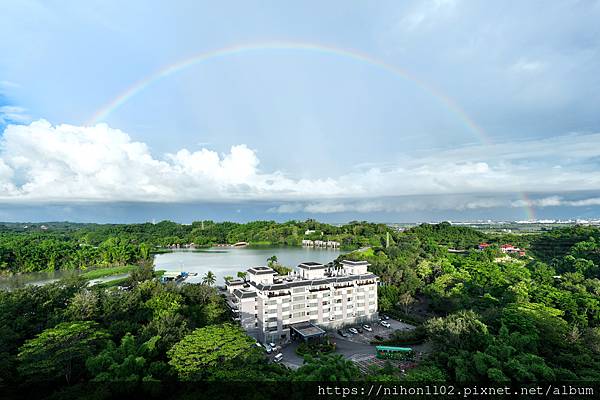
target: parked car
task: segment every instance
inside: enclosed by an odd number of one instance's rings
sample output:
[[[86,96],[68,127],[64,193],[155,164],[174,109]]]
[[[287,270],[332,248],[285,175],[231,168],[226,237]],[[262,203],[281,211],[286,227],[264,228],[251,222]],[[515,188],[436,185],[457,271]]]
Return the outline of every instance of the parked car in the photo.
[[[278,353],[273,359],[273,361],[277,363],[282,361],[283,357],[283,354],[282,353]]]
[[[370,325],[366,324],[364,325],[363,326],[364,330],[369,331],[367,332],[372,332],[373,330]]]
[[[359,326],[355,329],[359,332],[357,333],[361,333],[361,334],[363,333],[363,329]]]
[[[358,334],[358,333],[357,329],[356,329],[352,327],[348,329],[349,332],[353,334]]]
[[[339,330],[337,331],[338,335],[339,335],[345,338],[346,337],[349,335],[341,330]]]
[[[268,343],[268,344],[273,350],[276,346],[276,344],[272,342]]]
[[[386,321],[389,320],[389,316],[385,315],[386,314],[382,314],[380,315],[381,319]]]
[[[256,347],[263,349],[262,348],[264,347],[260,344],[262,343],[257,342],[255,343]]]
[[[266,353],[268,354],[272,353],[273,350],[272,349],[270,345],[268,344],[264,344],[265,350],[266,348]]]
[[[381,321],[381,325],[387,328],[390,328],[391,326],[388,322],[384,321]]]

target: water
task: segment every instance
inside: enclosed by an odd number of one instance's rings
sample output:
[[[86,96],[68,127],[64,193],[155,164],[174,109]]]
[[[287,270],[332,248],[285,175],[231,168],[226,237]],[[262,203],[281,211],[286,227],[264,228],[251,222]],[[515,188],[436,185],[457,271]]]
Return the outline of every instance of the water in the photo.
[[[202,282],[202,277],[210,270],[216,275],[216,285],[224,285],[223,278],[228,275],[235,277],[238,271],[244,271],[253,266],[266,265],[269,257],[276,255],[280,263],[286,266],[295,267],[302,262],[311,261],[327,263],[344,253],[338,249],[330,249],[294,247],[223,248],[214,248],[202,249],[200,250],[176,250],[170,253],[156,254],[154,262],[155,270],[159,270],[196,273],[198,276],[191,276],[185,281],[192,283]],[[69,271],[33,272],[0,277],[0,289],[9,290],[28,285],[43,285],[85,272],[80,270]],[[91,285],[125,277],[126,273],[99,278],[89,282]]]
[[[156,270],[160,270],[195,273],[199,275],[190,277],[185,281],[192,283],[201,282],[203,277],[208,271],[212,271],[216,277],[216,285],[224,285],[223,278],[228,275],[235,277],[238,271],[244,271],[253,266],[266,265],[268,258],[274,255],[278,257],[278,262],[286,266],[295,267],[302,262],[311,261],[323,263],[328,263],[344,253],[338,249],[320,249],[297,247],[271,247],[249,248],[214,248],[199,250],[177,250],[170,253],[156,254],[154,264]]]
[[[48,271],[32,272],[0,277],[0,289],[14,289],[28,285],[42,285],[54,282],[66,278],[74,276],[80,273],[79,271],[67,270],[61,271]]]

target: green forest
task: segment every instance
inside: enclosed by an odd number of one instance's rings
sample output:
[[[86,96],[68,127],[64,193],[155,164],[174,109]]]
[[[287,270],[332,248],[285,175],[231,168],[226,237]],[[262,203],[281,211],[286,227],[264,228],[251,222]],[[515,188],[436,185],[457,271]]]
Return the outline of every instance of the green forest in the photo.
[[[3,270],[13,272],[137,264],[124,287],[88,286],[82,277],[0,292],[0,387],[24,391],[43,386],[46,394],[76,399],[92,389],[97,399],[145,392],[148,396],[174,395],[174,383],[205,381],[275,382],[336,381],[373,382],[436,382],[508,384],[551,381],[600,382],[600,231],[597,227],[573,226],[528,235],[493,235],[447,223],[417,226],[400,232],[381,224],[355,222],[339,227],[311,221],[279,223],[264,221],[245,224],[204,222],[182,225],[170,222],[132,225],[82,225],[66,223],[23,228],[21,224],[5,224],[0,231],[0,254]],[[310,234],[339,241],[353,251],[343,258],[370,261],[370,271],[380,276],[379,311],[418,326],[413,332],[397,332],[387,343],[398,345],[427,341],[433,350],[414,368],[403,372],[388,365],[362,373],[354,363],[337,354],[306,356],[304,365],[294,371],[281,364],[273,364],[231,318],[224,298],[209,281],[202,284],[161,284],[148,261],[157,249],[175,243],[215,244],[242,241],[298,246],[306,230],[315,230]],[[526,250],[526,256],[504,254],[499,247],[507,242]],[[482,241],[491,244],[484,251],[477,248]]]
[[[118,266],[130,264],[142,264],[150,259],[151,254],[169,246],[191,244],[198,246],[209,246],[217,244],[232,244],[243,241],[258,246],[270,245],[300,246],[303,239],[336,240],[346,249],[355,249],[366,246],[381,246],[390,230],[386,225],[361,222],[354,222],[341,226],[325,224],[312,220],[302,222],[294,221],[283,223],[271,221],[260,221],[244,223],[201,221],[186,225],[168,221],[155,223],[112,225],[61,223],[27,224],[0,224],[0,272],[8,273]],[[315,231],[306,236],[305,231]]]

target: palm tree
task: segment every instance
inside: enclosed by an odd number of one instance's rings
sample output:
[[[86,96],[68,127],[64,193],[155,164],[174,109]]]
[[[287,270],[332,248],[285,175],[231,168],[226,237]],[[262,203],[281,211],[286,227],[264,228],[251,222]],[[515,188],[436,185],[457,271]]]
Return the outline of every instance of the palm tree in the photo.
[[[267,265],[271,266],[278,263],[278,259],[276,255],[273,255],[267,259]]]
[[[206,285],[211,286],[216,282],[216,278],[213,272],[209,271],[203,276],[202,283]]]

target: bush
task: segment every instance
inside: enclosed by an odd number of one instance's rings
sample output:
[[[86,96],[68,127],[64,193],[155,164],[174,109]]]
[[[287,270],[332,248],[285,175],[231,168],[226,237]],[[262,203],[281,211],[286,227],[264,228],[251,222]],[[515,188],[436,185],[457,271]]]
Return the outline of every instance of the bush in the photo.
[[[317,356],[321,354],[329,354],[335,350],[335,345],[328,340],[326,342],[320,343],[309,343],[303,342],[299,344],[295,351],[299,356],[303,356],[308,354],[310,355]]]
[[[423,326],[419,326],[413,330],[407,331],[401,331],[399,330],[395,331],[391,338],[387,340],[380,340],[372,341],[371,344],[380,345],[415,345],[423,343],[427,337],[425,328]]]

